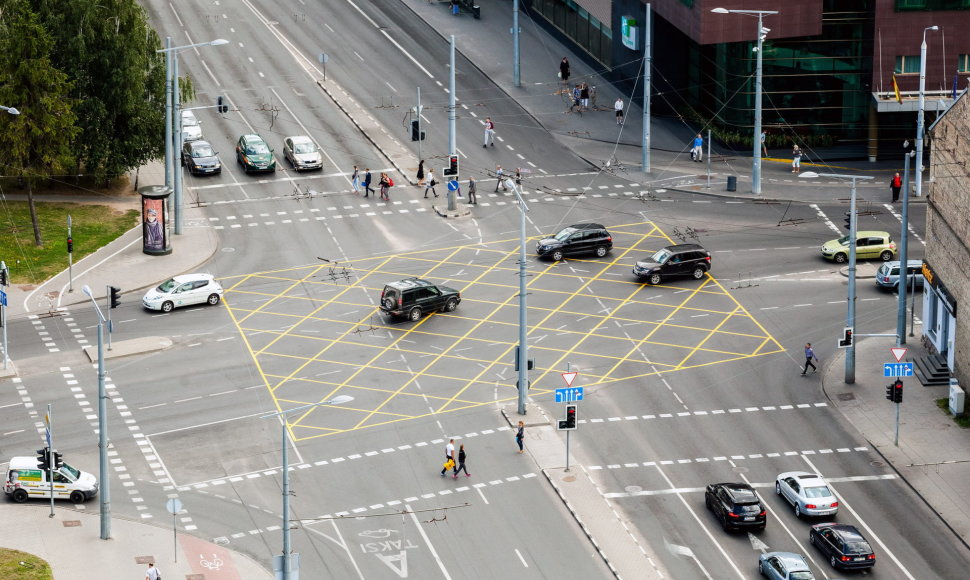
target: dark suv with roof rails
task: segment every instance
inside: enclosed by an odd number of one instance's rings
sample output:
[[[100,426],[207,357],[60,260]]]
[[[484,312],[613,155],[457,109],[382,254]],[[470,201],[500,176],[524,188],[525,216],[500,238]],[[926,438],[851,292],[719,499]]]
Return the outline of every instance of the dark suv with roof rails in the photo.
[[[385,285],[381,295],[380,306],[381,311],[395,317],[405,317],[412,321],[417,321],[426,313],[438,311],[451,312],[456,309],[461,300],[461,296],[459,291],[443,285],[436,285],[426,280],[415,278],[409,278]]]
[[[539,257],[548,257],[555,261],[559,261],[565,256],[587,254],[594,254],[598,257],[603,257],[613,248],[612,237],[603,225],[592,223],[582,223],[569,226],[561,230],[551,237],[540,240],[537,244],[536,251]]]
[[[711,266],[711,256],[709,252],[698,244],[681,244],[668,246],[656,252],[651,256],[636,262],[633,268],[633,274],[651,284],[657,285],[664,279],[671,277],[680,277],[689,276],[698,280],[702,279]]]

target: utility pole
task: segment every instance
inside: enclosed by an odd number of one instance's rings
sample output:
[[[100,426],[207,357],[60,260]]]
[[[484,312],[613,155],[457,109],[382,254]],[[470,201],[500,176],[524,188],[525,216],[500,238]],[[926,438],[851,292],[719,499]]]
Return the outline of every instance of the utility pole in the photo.
[[[530,210],[521,195],[518,186],[513,179],[507,179],[505,183],[511,188],[517,197],[520,213],[520,242],[519,265],[519,334],[517,356],[518,379],[517,383],[518,391],[518,414],[523,415],[527,413],[526,405],[529,386],[528,373],[527,314],[526,233],[526,212]]]
[[[650,118],[652,71],[652,18],[651,3],[646,3],[645,8],[644,45],[644,69],[643,100],[642,123],[643,123],[641,148],[642,152],[641,166],[644,173],[650,173],[651,169],[650,148]]]
[[[909,278],[908,259],[908,216],[909,194],[909,179],[910,161],[915,153],[907,150],[905,154],[903,189],[902,226],[900,240],[900,266],[898,290],[897,325],[897,346],[901,346],[906,343],[906,307]],[[908,141],[904,146],[908,145]]]
[[[416,119],[417,123],[417,155],[419,162],[422,160],[421,147],[421,91],[420,87],[417,87]]]
[[[519,0],[513,0],[513,26],[512,30],[513,40],[513,80],[515,88],[521,87],[520,56],[519,12]]]
[[[916,168],[915,193],[916,197],[921,197],[922,191],[923,156],[924,136],[925,87],[926,62],[927,58],[926,32],[930,30],[935,31],[940,28],[936,25],[924,28],[920,56],[920,68],[918,102],[917,131],[916,144]]]
[[[95,299],[89,286],[83,285],[82,292],[90,298],[98,316],[98,328],[97,332],[98,344],[97,348],[98,358],[98,424],[99,446],[99,485],[100,507],[100,539],[107,540],[111,538],[110,526],[111,522],[110,491],[107,450],[108,446],[107,429],[106,404],[107,398],[105,386],[106,374],[104,360],[104,325],[105,319]]]
[[[7,337],[6,305],[7,303],[6,288],[9,283],[9,272],[4,261],[0,261],[0,324],[3,330],[3,369],[7,371],[9,362],[9,349]]]

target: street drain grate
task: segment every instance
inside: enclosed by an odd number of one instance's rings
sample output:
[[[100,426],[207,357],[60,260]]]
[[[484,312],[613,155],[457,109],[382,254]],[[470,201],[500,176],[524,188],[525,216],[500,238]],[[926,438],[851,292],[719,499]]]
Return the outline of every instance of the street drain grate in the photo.
[[[837,395],[837,398],[841,401],[851,401],[855,399],[855,394],[850,392],[846,392],[848,393],[841,393]]]

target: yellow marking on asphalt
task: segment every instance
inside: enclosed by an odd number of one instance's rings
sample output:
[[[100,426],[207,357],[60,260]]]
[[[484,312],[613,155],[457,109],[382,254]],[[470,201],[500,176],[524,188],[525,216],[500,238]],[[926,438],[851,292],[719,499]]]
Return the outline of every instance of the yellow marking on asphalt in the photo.
[[[714,328],[710,329],[706,336],[689,352],[687,356],[682,359],[675,367],[678,370],[682,368],[685,362],[691,358],[700,348],[705,343],[713,336],[718,333],[721,327],[734,316],[734,314],[740,310],[740,304],[733,312],[724,317]]]

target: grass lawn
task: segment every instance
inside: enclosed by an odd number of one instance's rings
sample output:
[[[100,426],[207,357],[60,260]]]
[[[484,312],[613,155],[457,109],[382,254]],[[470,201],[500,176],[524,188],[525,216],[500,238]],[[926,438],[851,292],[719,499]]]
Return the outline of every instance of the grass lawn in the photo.
[[[0,578],[7,580],[52,580],[53,576],[50,568],[46,561],[31,554],[4,548],[0,548]]]
[[[139,223],[140,215],[137,210],[118,210],[111,206],[82,203],[38,202],[36,207],[43,246],[36,246],[28,205],[25,201],[7,201],[0,204],[0,260],[5,261],[10,273],[10,284],[38,284],[68,268],[67,242],[67,216],[72,215],[73,260],[75,264],[83,258],[109,243]]]
[[[970,417],[966,414],[961,417],[951,417],[949,410],[949,398],[936,399],[937,406],[947,414],[959,427],[964,428],[970,427]]]

